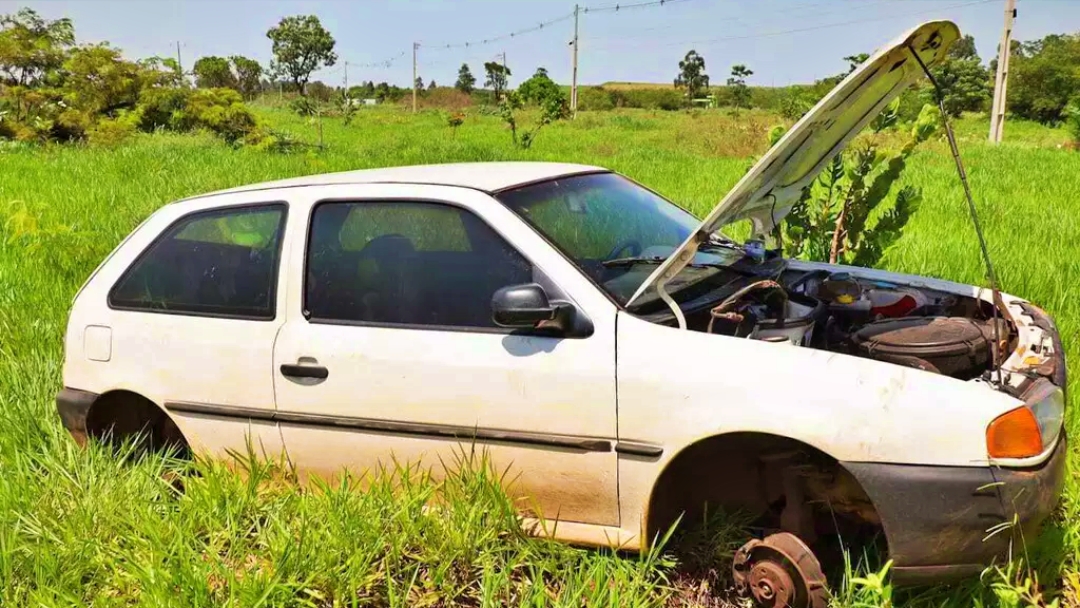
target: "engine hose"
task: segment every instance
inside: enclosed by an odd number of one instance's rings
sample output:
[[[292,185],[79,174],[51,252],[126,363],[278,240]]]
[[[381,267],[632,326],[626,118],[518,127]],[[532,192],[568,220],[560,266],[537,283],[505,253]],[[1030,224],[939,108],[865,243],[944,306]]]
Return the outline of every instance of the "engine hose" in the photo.
[[[731,309],[750,292],[767,289],[775,289],[779,290],[786,302],[788,296],[781,285],[775,281],[771,280],[762,280],[750,284],[737,291],[710,310],[710,320],[707,329],[708,333],[712,333],[714,321],[718,319],[738,322],[740,324],[744,317],[740,313],[734,312]]]

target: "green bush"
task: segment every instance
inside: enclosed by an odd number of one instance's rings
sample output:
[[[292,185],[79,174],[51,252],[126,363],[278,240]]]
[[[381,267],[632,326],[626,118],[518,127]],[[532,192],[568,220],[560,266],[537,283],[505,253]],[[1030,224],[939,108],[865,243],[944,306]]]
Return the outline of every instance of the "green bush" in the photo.
[[[1066,116],[1066,127],[1070,134],[1075,144],[1080,145],[1080,95],[1074,97],[1065,110]]]
[[[289,103],[289,107],[300,116],[305,117],[315,116],[318,111],[318,103],[312,98],[304,96],[301,96],[294,99]]]
[[[215,88],[213,89],[199,89],[192,92],[184,109],[180,115],[180,124],[188,130],[203,128],[210,130],[232,145],[251,133],[257,126],[257,120],[253,113],[244,105],[241,95],[236,90],[225,88]]]
[[[578,92],[578,109],[586,111],[607,111],[615,108],[615,104],[612,96],[610,92],[602,87],[579,87]]]
[[[61,112],[57,117],[53,123],[50,133],[53,139],[60,141],[69,141],[82,139],[87,131],[92,125],[94,121],[94,117],[88,112],[71,108],[68,108]]]
[[[107,146],[114,146],[122,143],[131,138],[137,131],[136,122],[129,117],[121,117],[116,119],[104,119],[99,121],[86,131],[86,138],[92,145]]]
[[[76,45],[70,21],[65,19],[49,22],[28,8],[14,15],[0,15],[0,73],[10,77],[0,78],[0,138],[29,142],[70,141],[90,138],[100,143],[120,141],[136,130],[151,131],[166,129],[175,131],[210,130],[232,144],[243,140],[257,128],[257,121],[236,90],[217,88],[191,90],[185,86],[177,62],[154,58],[134,62],[125,60],[119,50],[106,44]]]
[[[225,88],[195,89],[177,88],[155,88],[143,91],[133,119],[133,124],[140,130],[150,132],[160,129],[183,132],[204,129],[211,131],[231,144],[239,142],[255,131],[259,121],[243,102],[241,95],[236,90]]]
[[[242,141],[245,146],[249,146],[256,151],[287,154],[312,147],[298,140],[288,133],[275,131],[264,126],[260,125],[245,136]]]
[[[792,90],[787,92],[781,99],[779,111],[782,116],[790,120],[796,121],[812,108],[815,102],[807,94]]]
[[[151,132],[158,129],[181,130],[177,123],[179,116],[187,104],[191,91],[185,88],[164,87],[147,89],[143,91],[136,109],[138,116],[137,126],[141,131]]]
[[[669,110],[677,110],[685,107],[686,103],[683,93],[675,88],[644,88],[638,89],[613,90],[611,93],[616,107]]]

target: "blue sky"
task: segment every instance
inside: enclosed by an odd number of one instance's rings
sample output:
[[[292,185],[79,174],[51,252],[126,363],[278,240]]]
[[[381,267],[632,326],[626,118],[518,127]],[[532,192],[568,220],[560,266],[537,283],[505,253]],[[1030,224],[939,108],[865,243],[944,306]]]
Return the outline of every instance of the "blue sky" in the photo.
[[[71,17],[80,41],[109,41],[133,57],[157,55],[175,56],[177,40],[186,68],[199,56],[241,54],[266,62],[270,59],[270,43],[265,34],[283,15],[316,14],[337,40],[338,65],[315,75],[330,84],[339,84],[345,75],[341,61],[349,61],[349,80],[384,80],[402,85],[410,83],[412,42],[419,41],[419,75],[451,85],[462,62],[468,62],[478,76],[483,62],[505,52],[516,84],[543,65],[558,82],[570,82],[572,19],[568,18],[533,32],[484,44],[479,42],[567,16],[574,10],[571,0],[0,0],[0,14],[28,5],[49,18]],[[978,50],[986,62],[995,51],[1002,27],[1004,0],[669,0],[662,6],[624,8],[645,0],[620,0],[621,9],[582,13],[579,82],[589,84],[616,81],[670,82],[676,76],[678,60],[692,47],[704,56],[713,82],[722,83],[733,64],[744,63],[753,70],[752,84],[771,85],[805,82],[844,70],[843,55],[870,51],[921,21],[947,17],[975,36]],[[1051,33],[1080,31],[1080,0],[1019,0],[1015,37],[1023,41]],[[581,6],[614,8],[615,0],[598,0]],[[389,66],[361,67],[394,57]],[[471,42],[468,47],[447,49],[445,45]]]

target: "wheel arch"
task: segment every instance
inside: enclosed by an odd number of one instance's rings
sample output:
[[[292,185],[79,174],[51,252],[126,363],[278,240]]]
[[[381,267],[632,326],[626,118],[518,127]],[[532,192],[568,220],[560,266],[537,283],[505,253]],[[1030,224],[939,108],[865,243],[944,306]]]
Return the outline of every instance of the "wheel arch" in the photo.
[[[124,388],[115,388],[100,394],[91,404],[87,412],[85,422],[85,433],[87,438],[116,446],[135,435],[141,435],[149,443],[145,446],[155,451],[177,446],[184,454],[190,454],[190,444],[178,425],[166,409],[137,391]]]
[[[650,547],[658,538],[663,538],[681,512],[683,522],[703,502],[724,507],[744,508],[767,505],[770,497],[783,492],[782,482],[776,470],[768,472],[768,466],[762,466],[762,460],[779,462],[786,453],[793,456],[792,464],[799,463],[812,467],[818,472],[833,475],[831,484],[815,484],[815,491],[829,499],[829,508],[844,512],[880,529],[881,525],[876,507],[861,484],[844,464],[826,451],[803,440],[764,431],[730,431],[706,435],[684,445],[666,462],[649,489],[642,520],[643,548]],[[725,467],[717,459],[726,459],[731,466]],[[714,491],[718,485],[724,486],[721,491]]]

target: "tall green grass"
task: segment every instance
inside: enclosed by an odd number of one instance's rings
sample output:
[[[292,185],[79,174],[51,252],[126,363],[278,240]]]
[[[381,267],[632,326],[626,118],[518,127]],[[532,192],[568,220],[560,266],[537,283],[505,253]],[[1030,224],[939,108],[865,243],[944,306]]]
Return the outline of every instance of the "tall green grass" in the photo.
[[[545,128],[532,151],[518,150],[496,117],[471,116],[454,137],[441,114],[364,109],[350,127],[324,120],[324,148],[286,155],[230,148],[210,136],[142,135],[119,147],[0,148],[0,606],[118,605],[342,605],[686,605],[726,597],[722,588],[699,594],[701,583],[656,554],[640,557],[577,549],[521,536],[492,474],[480,465],[441,484],[404,465],[359,490],[352,481],[331,487],[301,488],[292,483],[287,471],[241,458],[248,471],[239,475],[214,462],[188,465],[152,458],[131,464],[97,447],[77,449],[60,427],[52,402],[60,384],[63,333],[71,297],[100,260],[150,212],[171,200],[229,186],[312,173],[391,165],[458,161],[545,160],[591,163],[615,169],[654,188],[699,215],[707,212],[765,148],[765,130],[780,119],[757,111],[735,119],[721,112],[670,113],[641,111],[590,114]],[[962,150],[1003,289],[1043,305],[1058,320],[1070,361],[1078,360],[1080,257],[1080,154],[1056,148],[1060,132],[1012,122],[1000,147],[985,144],[985,122],[968,117],[958,124]],[[905,235],[881,262],[885,268],[980,284],[985,276],[952,162],[943,143],[936,141],[918,151],[897,188],[909,183],[923,188],[924,202]],[[1080,544],[1080,484],[1070,476],[1060,515],[1021,551],[1049,595],[1062,593],[1067,581],[1076,581]],[[965,585],[894,594],[890,601],[911,605],[1007,606],[1018,585],[1015,572],[1001,572]],[[855,567],[837,593],[836,605],[884,605],[888,592]],[[315,142],[314,124],[277,110],[261,110],[274,127]],[[1073,397],[1067,423],[1070,434],[1080,431]],[[181,472],[185,490],[178,494],[172,481]]]

